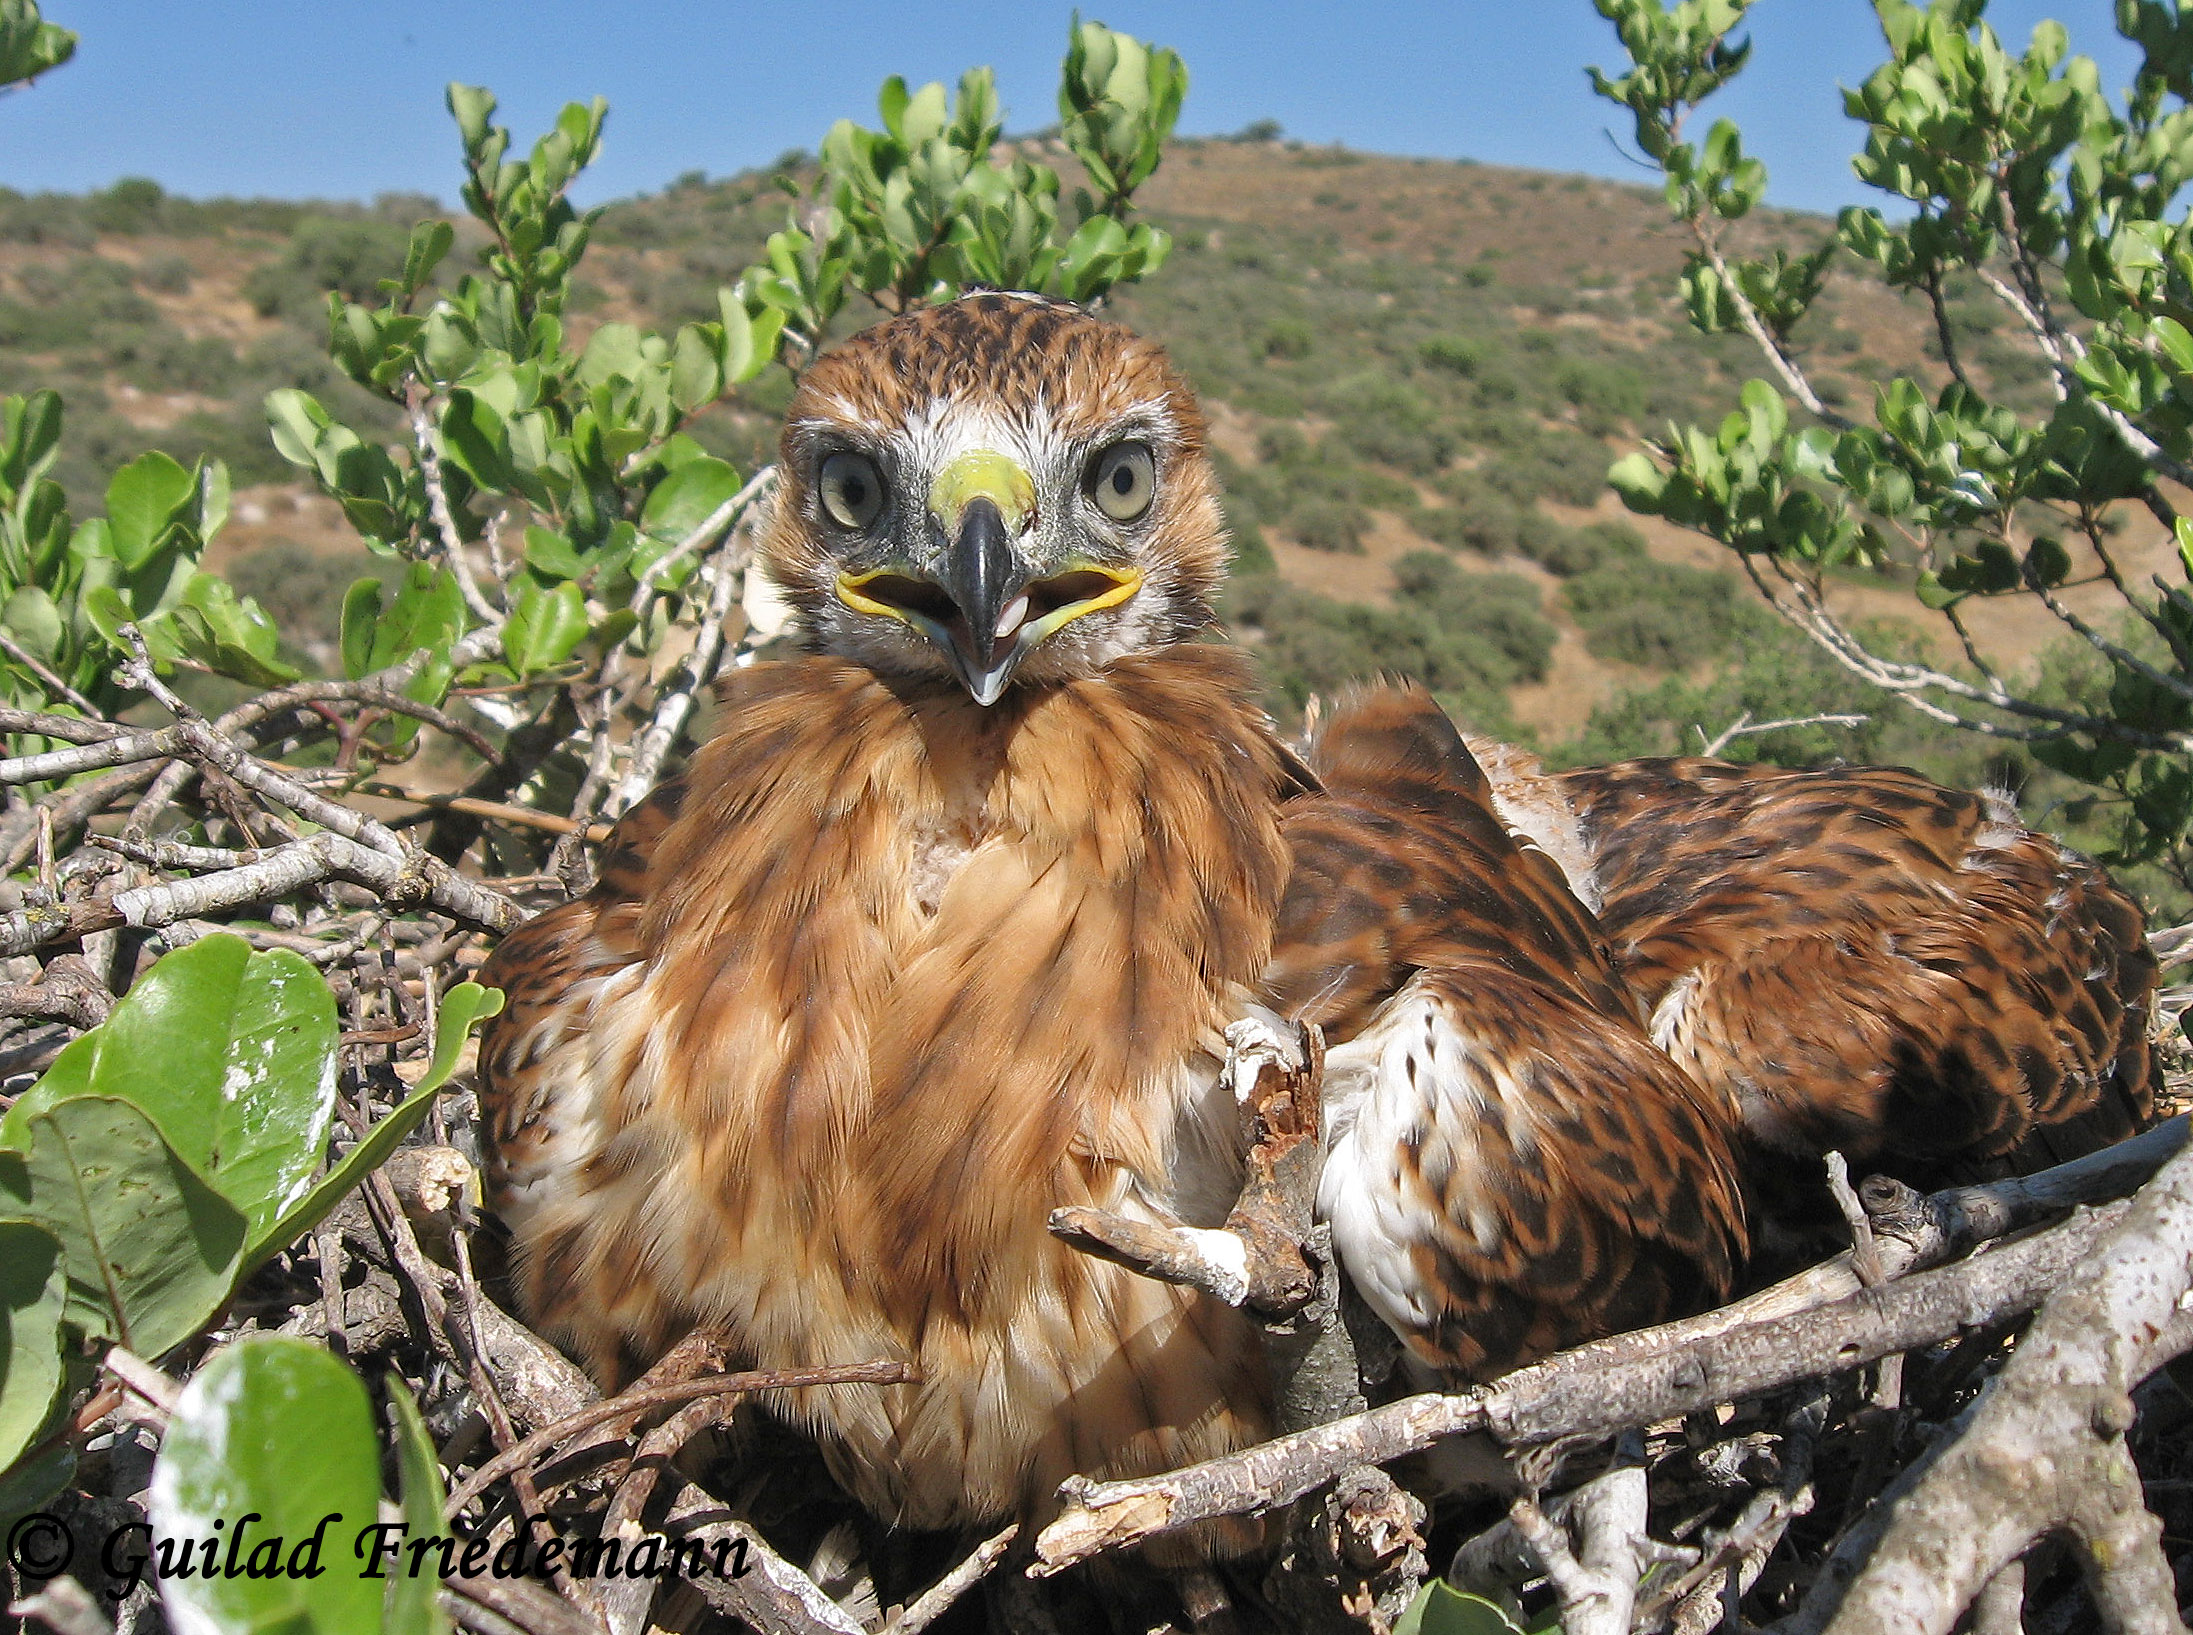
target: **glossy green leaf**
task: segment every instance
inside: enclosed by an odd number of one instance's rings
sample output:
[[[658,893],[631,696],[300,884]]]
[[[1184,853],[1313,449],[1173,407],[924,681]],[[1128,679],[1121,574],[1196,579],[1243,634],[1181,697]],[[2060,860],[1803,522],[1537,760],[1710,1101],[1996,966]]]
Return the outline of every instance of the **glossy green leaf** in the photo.
[[[1457,1590],[1436,1578],[1425,1585],[1394,1626],[1394,1635],[1528,1635],[1524,1628],[1497,1604],[1477,1595]]]
[[[413,563],[385,607],[378,582],[359,582],[345,598],[343,643],[347,667],[354,651],[363,651],[363,661],[351,672],[359,677],[395,664],[423,647],[437,653],[445,652],[463,630],[465,617],[462,596],[453,574],[425,563]]]
[[[446,1495],[435,1445],[410,1391],[400,1376],[391,1372],[385,1385],[398,1460],[402,1516],[413,1538],[430,1537],[443,1533]],[[448,1635],[450,1625],[440,1606],[438,1579],[431,1573],[390,1572],[385,1595],[382,1626],[387,1635]]]
[[[51,1414],[63,1375],[60,1328],[66,1305],[66,1270],[59,1244],[47,1227],[28,1221],[0,1221],[0,1471],[12,1465],[40,1434]]]
[[[61,1246],[67,1271],[67,1320],[153,1358],[196,1333],[225,1303],[243,1247],[248,1223],[167,1142],[151,1119],[127,1102],[104,1096],[76,1096],[37,1110],[27,1121],[30,1151],[0,1151],[0,1218],[31,1220],[45,1228]]]
[[[527,582],[521,585],[515,605],[502,630],[504,654],[513,671],[521,677],[531,677],[562,663],[585,638],[588,627],[584,594],[576,583],[565,581],[548,590]]]
[[[434,1052],[428,1070],[415,1089],[420,1092],[437,1090],[453,1075],[463,1045],[473,1032],[504,1009],[504,991],[465,981],[453,987],[441,996]]]
[[[386,1581],[365,1577],[351,1548],[359,1530],[376,1520],[380,1496],[379,1460],[369,1399],[356,1373],[321,1346],[283,1337],[253,1336],[221,1351],[199,1371],[180,1395],[153,1472],[148,1511],[156,1537],[230,1538],[237,1562],[262,1572],[163,1578],[159,1585],[168,1620],[178,1628],[242,1635],[277,1629],[299,1635],[370,1635],[379,1629]]]
[[[293,1243],[316,1224],[418,1125],[454,1071],[464,1043],[474,1030],[503,1009],[503,991],[468,982],[453,987],[442,997],[435,1050],[429,1069],[414,1092],[382,1119],[273,1225],[257,1239],[248,1253],[245,1270]]]
[[[260,687],[277,687],[297,678],[301,672],[278,657],[279,637],[275,625],[254,598],[239,598],[225,580],[215,575],[198,571],[187,581],[182,602],[196,616],[186,625],[177,626],[183,653],[221,674]]]
[[[552,530],[535,525],[526,527],[524,534],[526,564],[535,572],[547,579],[580,579],[588,570],[589,564],[578,552],[567,537]]]
[[[168,538],[175,523],[194,498],[196,485],[193,474],[164,453],[153,449],[118,470],[107,488],[106,501],[112,551],[125,567],[133,570],[146,563]]]
[[[641,525],[646,532],[668,543],[680,543],[740,492],[741,480],[738,471],[726,462],[705,455],[688,460],[663,479],[650,494],[642,512]]]
[[[247,1217],[255,1237],[303,1196],[324,1155],[334,1108],[338,1028],[332,991],[303,958],[287,951],[254,952],[241,937],[208,935],[154,963],[103,1024],[72,1045],[64,1077],[49,1072],[0,1123],[0,1146],[18,1146],[30,1118],[75,1094],[126,1100],[152,1118],[169,1144]]]

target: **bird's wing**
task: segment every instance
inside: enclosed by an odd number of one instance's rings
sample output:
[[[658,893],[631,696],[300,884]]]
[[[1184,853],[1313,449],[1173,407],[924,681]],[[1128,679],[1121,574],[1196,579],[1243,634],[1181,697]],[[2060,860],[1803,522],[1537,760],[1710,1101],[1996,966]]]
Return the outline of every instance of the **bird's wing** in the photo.
[[[2048,837],[2020,827],[2004,799],[1952,791],[1897,767],[1797,772],[1687,759],[1630,762],[1556,777],[1584,824],[1618,964],[1651,1009],[1653,1037],[1703,1082],[1727,1086],[1741,1101],[1754,1140],[1810,1163],[1830,1148],[1923,1181],[1965,1172],[1974,1161],[2040,1162],[2134,1130],[2153,1106],[2145,1015],[2156,972],[2135,905],[2096,867]]]
[[[535,917],[505,938],[483,968],[480,980],[505,992],[505,1006],[482,1034],[477,1085],[485,1142],[485,1180],[489,1205],[521,1240],[541,1204],[571,1192],[599,1137],[590,1127],[595,1101],[586,1036],[607,988],[629,981],[642,961],[640,922],[654,843],[676,814],[685,789],[682,779],[661,786],[617,825],[605,847],[597,883],[589,893]],[[559,1287],[555,1268],[526,1267],[533,1319],[554,1326],[557,1308],[573,1297]],[[665,1346],[678,1335],[669,1331],[659,1337]]]
[[[1562,1346],[1706,1303],[1727,1286],[1746,1242],[1730,1149],[1734,1112],[1692,1085],[1646,1038],[1588,914],[1545,853],[1512,837],[1493,808],[1487,782],[1451,724],[1421,690],[1380,689],[1338,710],[1310,757],[1327,792],[1290,803],[1285,826],[1294,861],[1266,993],[1275,1007],[1327,1027],[1328,1154],[1320,1201],[1351,1279],[1424,1365],[1449,1376],[1485,1377]]]

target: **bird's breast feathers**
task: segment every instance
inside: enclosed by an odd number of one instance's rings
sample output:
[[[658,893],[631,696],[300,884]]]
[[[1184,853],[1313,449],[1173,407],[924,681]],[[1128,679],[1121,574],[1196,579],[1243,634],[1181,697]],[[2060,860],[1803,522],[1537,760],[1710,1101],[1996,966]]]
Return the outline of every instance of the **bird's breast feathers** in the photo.
[[[497,959],[572,966],[561,1014],[497,1036],[494,1077],[505,1149],[523,1112],[557,1152],[555,1195],[523,1197],[523,1175],[505,1174],[533,1308],[600,1373],[616,1374],[696,1320],[727,1324],[766,1367],[910,1354],[928,1379],[882,1411],[866,1388],[800,1404],[854,1443],[932,1439],[956,1486],[984,1456],[952,1436],[996,1421],[979,1403],[1010,1399],[1021,1423],[1040,1421],[1043,1398],[1097,1397],[1033,1476],[1048,1481],[1082,1460],[1134,1460],[1134,1429],[1090,1427],[1106,1394],[1176,1399],[1149,1433],[1175,1436],[1260,1404],[1230,1312],[1066,1250],[1045,1229],[1051,1208],[1073,1202],[1168,1216],[1223,1211],[1235,1113],[1213,1084],[1223,1025],[1240,1014],[1267,958],[1287,861],[1275,796],[1285,778],[1245,664],[1226,650],[1189,645],[1125,659],[1097,678],[1016,692],[988,711],[941,685],[894,683],[830,657],[752,668],[734,681],[723,726],[655,817],[644,859],[614,846],[603,889],[524,928]],[[920,1485],[922,1459],[857,1459]],[[912,1516],[933,1511],[917,1491],[884,1496]],[[1021,1480],[1019,1449],[997,1455],[1000,1482]],[[1078,1377],[1110,1358],[1108,1384]]]

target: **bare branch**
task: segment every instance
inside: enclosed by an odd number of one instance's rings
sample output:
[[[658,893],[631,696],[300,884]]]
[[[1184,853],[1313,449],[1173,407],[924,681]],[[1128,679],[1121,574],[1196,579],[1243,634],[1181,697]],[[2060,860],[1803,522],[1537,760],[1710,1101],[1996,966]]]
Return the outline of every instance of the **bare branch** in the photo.
[[[1036,1541],[1037,1572],[1056,1572],[1089,1556],[1196,1522],[1291,1501],[1358,1463],[1383,1463],[1463,1432],[1489,1430],[1511,1447],[1569,1436],[1600,1436],[1855,1367],[2027,1310],[2041,1301],[2127,1206],[2076,1217],[2031,1238],[1813,1310],[1673,1342],[1653,1328],[1578,1348],[1462,1394],[1417,1396],[1163,1476],[1097,1484],[1076,1476],[1060,1486],[1063,1512]]]
[[[407,412],[419,469],[442,548],[439,554],[447,561],[465,604],[484,626],[499,630],[505,617],[483,594],[471,570],[443,481],[434,430],[426,411],[429,399],[425,388],[414,380],[407,387]]]
[[[1718,758],[1736,738],[1814,725],[1829,725],[1855,729],[1868,723],[1871,716],[1864,714],[1818,714],[1753,723],[1747,710],[1737,720],[1709,740],[1702,729],[1694,726],[1701,739],[1700,755]]]
[[[628,769],[606,806],[610,816],[619,817],[639,803],[652,789],[663,764],[695,708],[698,695],[716,679],[724,645],[724,626],[740,588],[742,564],[729,559],[741,554],[735,538],[732,547],[708,560],[701,573],[714,575],[706,612],[692,648],[675,679],[663,692],[652,720],[636,742]]]
[[[1014,1522],[982,1542],[972,1552],[921,1595],[882,1626],[876,1635],[917,1635],[932,1624],[996,1566],[1019,1534],[1019,1524]]]
[[[2128,1394],[2149,1372],[2193,1341],[2193,1326],[2179,1320],[2193,1282],[2193,1153],[2180,1152],[2125,1210],[2120,1224],[2093,1244],[2048,1296],[2031,1331],[1967,1416],[1961,1434],[1944,1438],[1894,1486],[1877,1535],[1858,1538],[1863,1566],[1840,1594],[1844,1573],[1826,1573],[1794,1623],[1794,1629],[1846,1633],[1892,1626],[1917,1631],[1947,1631],[2000,1569],[2043,1534],[2067,1528],[2085,1549],[2091,1588],[2111,1630],[2183,1633],[2157,1523],[2140,1502],[2140,1480],[2122,1443],[2135,1415]]]

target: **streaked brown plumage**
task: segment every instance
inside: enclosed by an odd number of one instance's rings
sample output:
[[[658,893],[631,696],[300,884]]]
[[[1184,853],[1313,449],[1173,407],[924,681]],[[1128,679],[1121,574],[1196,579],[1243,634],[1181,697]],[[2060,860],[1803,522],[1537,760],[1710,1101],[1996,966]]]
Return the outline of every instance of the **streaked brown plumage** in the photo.
[[[681,780],[619,826],[597,889],[507,938],[484,976],[511,994],[480,1053],[496,1205],[512,1228],[525,1309],[605,1382],[623,1379],[696,1323],[718,1324],[761,1367],[904,1356],[922,1383],[798,1392],[777,1406],[814,1430],[847,1487],[887,1520],[938,1528],[1043,1508],[1063,1474],[1145,1472],[1242,1446],[1270,1428],[1261,1352],[1238,1312],[1066,1249],[1045,1230],[1051,1209],[1073,1202],[1195,1226],[1217,1225],[1240,1182],[1239,1116],[1217,1075],[1225,1026],[1268,1002],[1324,1019],[1350,1131],[1326,1187],[1345,1262],[1432,1370],[1476,1374],[1714,1291],[1743,1246],[1726,1146],[1734,1115],[1655,1057],[1559,873],[1497,823],[1467,753],[1423,694],[1373,694],[1333,720],[1316,752],[1329,792],[1275,741],[1245,657],[1184,639],[1208,623],[1224,549],[1196,405],[1153,345],[1055,303],[986,295],[892,321],[815,364],[790,410],[764,563],[800,611],[815,654],[742,672],[727,685],[722,727]],[[1258,1532],[1246,1522],[1165,1549],[1238,1549]]]
[[[2006,798],[1947,790],[1905,769],[1874,767],[1795,772],[1692,758],[1633,762],[1560,774],[1536,786],[1572,810],[1583,839],[1580,886],[1596,900],[1621,973],[1647,1011],[1653,1038],[1693,1077],[1738,1101],[1751,1143],[1745,1165],[1759,1214],[1802,1222],[1829,1214],[1819,1158],[1840,1149],[1858,1174],[1884,1169],[1920,1186],[2041,1166],[2133,1132],[2153,1109],[2146,1018],[2156,968],[2136,906],[2093,864],[2019,823]]]
[[[1724,1293],[1746,1244],[1731,1147],[1734,1106],[1690,1083],[1648,1040],[1596,926],[1547,852],[1511,833],[1494,807],[1486,777],[1449,721],[1422,690],[1389,689],[1354,700],[1317,736],[1311,760],[1327,791],[1291,806],[1285,827],[1294,858],[1267,987],[1274,1005],[1327,1027],[1328,1155],[1320,1201],[1353,1282],[1405,1340],[1422,1376],[1484,1378],[1586,1337],[1648,1324]]]

